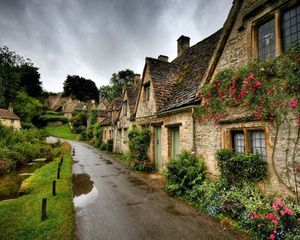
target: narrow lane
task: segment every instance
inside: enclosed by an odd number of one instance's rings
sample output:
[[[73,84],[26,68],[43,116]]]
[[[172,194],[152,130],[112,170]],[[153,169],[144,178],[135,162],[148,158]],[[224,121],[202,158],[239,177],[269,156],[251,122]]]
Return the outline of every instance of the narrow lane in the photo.
[[[162,190],[152,185],[148,180],[128,170],[118,163],[104,155],[94,148],[84,143],[75,142],[71,142],[75,152],[73,168],[74,199],[74,203],[76,211],[77,233],[80,240],[91,240],[95,239],[104,240],[159,240],[164,240],[205,239],[209,240],[220,239],[241,239],[241,236],[234,232],[226,229],[218,223],[205,216],[201,216],[197,211],[183,202],[170,197]]]

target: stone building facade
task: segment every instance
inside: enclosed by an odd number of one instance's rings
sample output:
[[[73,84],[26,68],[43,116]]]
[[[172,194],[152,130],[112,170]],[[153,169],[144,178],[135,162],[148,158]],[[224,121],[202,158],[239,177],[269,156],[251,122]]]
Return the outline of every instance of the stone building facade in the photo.
[[[114,121],[118,121],[114,127],[111,120],[109,126],[105,126],[105,119],[102,125],[105,127],[115,128],[114,135],[115,151],[121,153],[127,151],[126,142],[124,138],[124,131],[134,125],[142,127],[149,127],[151,134],[151,141],[148,153],[148,157],[158,170],[162,170],[168,161],[182,150],[190,150],[204,156],[206,165],[211,176],[219,176],[219,171],[215,157],[216,151],[221,148],[235,149],[235,140],[242,141],[243,145],[239,146],[241,151],[251,151],[254,142],[259,145],[259,150],[263,157],[267,161],[271,175],[270,181],[263,187],[283,193],[292,193],[287,186],[296,185],[294,180],[299,181],[299,176],[292,180],[286,178],[286,163],[283,159],[289,158],[292,153],[287,146],[287,142],[296,142],[297,134],[294,130],[288,134],[288,126],[284,125],[276,132],[276,128],[271,121],[261,121],[249,120],[243,112],[239,112],[235,109],[229,109],[228,117],[221,120],[219,125],[198,122],[196,114],[201,102],[200,95],[204,86],[214,79],[217,73],[226,68],[234,70],[256,59],[266,59],[274,57],[283,52],[295,42],[300,42],[300,5],[298,0],[262,0],[258,1],[250,0],[234,0],[232,7],[223,28],[207,38],[190,47],[189,38],[182,35],[178,40],[178,56],[170,63],[167,56],[160,55],[157,59],[147,57],[140,83],[136,89],[137,93],[135,107],[128,107],[128,91],[124,91],[121,102],[127,102],[125,115],[124,110],[126,104],[120,105],[122,110]],[[300,147],[295,145],[296,160],[300,165]],[[275,150],[275,138],[276,134],[278,137]]]
[[[202,86],[214,78],[218,72],[226,68],[235,70],[253,60],[259,59],[263,60],[272,58],[283,52],[294,43],[300,42],[300,6],[299,1],[288,1],[284,0],[270,1],[256,1],[246,0],[244,1],[234,1],[231,11],[224,25],[222,36],[206,74],[206,76]],[[292,133],[288,134],[289,129],[287,124],[282,125],[277,134],[276,127],[271,121],[254,121],[245,120],[245,114],[236,112],[236,109],[231,109],[227,118],[221,121],[220,125],[208,124],[197,124],[196,129],[196,152],[204,156],[209,172],[213,175],[218,175],[218,170],[217,163],[214,156],[217,149],[224,148],[229,148],[234,149],[234,140],[238,135],[244,139],[244,151],[251,151],[252,137],[257,135],[257,140],[263,149],[265,159],[268,163],[271,178],[264,187],[282,194],[290,194],[295,185],[299,183],[299,176],[292,178],[287,178],[287,167],[290,173],[294,172],[291,162],[284,160],[291,159],[292,152],[288,144],[290,142],[296,142],[297,134],[296,129],[296,121],[292,121],[294,126],[290,126],[291,132]],[[300,164],[300,146],[295,146],[296,158],[297,163]],[[297,116],[290,117],[295,120]]]
[[[9,109],[0,109],[0,121],[2,125],[9,127],[13,127],[14,130],[20,130],[21,128],[21,122],[19,117],[15,114],[11,105],[10,104]]]

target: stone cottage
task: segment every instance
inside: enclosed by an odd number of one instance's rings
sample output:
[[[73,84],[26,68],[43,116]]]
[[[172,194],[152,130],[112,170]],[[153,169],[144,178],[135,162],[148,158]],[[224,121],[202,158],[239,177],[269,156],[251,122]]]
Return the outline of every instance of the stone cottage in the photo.
[[[119,153],[124,153],[128,151],[128,142],[127,133],[128,129],[132,127],[134,123],[134,114],[137,98],[138,92],[140,85],[140,74],[135,74],[132,86],[127,87],[123,89],[122,100],[121,99],[122,104],[119,113],[116,132],[114,142],[114,152]]]
[[[229,15],[222,29],[191,47],[188,37],[182,36],[177,40],[178,48],[178,56],[170,63],[167,56],[160,55],[157,59],[146,57],[145,63],[134,111],[128,103],[128,91],[124,91],[123,98],[119,103],[122,109],[119,116],[119,121],[116,125],[111,115],[107,120],[105,139],[115,137],[115,151],[120,152],[126,151],[126,130],[133,125],[150,128],[151,134],[151,141],[148,154],[150,160],[158,170],[162,169],[169,159],[183,150],[190,150],[203,155],[209,173],[213,176],[219,175],[215,153],[219,148],[229,148],[239,152],[259,152],[268,163],[271,178],[267,189],[277,190],[283,193],[292,193],[288,189],[293,189],[299,181],[299,175],[292,180],[285,177],[287,172],[295,172],[290,162],[284,167],[283,158],[291,159],[292,152],[287,147],[287,141],[296,142],[297,134],[294,127],[289,137],[287,137],[287,126],[282,126],[277,135],[271,121],[258,121],[246,115],[244,111],[238,112],[234,110],[221,120],[219,125],[212,123],[204,123],[197,121],[197,112],[202,103],[200,98],[203,88],[213,80],[217,73],[226,68],[234,70],[256,59],[270,59],[285,51],[291,46],[300,41],[300,7],[299,0],[263,0],[259,1],[249,0],[234,0]],[[300,145],[294,147],[296,163],[300,164]],[[113,126],[117,126],[118,130],[113,136]],[[274,151],[275,138],[278,143],[276,151]],[[117,141],[122,141],[123,135],[123,145]]]
[[[21,128],[21,123],[20,118],[14,113],[11,103],[8,109],[0,109],[0,121],[2,125],[9,127],[13,127],[15,131],[16,130],[20,130]]]
[[[117,122],[119,114],[120,108],[121,110],[122,101],[121,97],[116,97],[118,98],[113,99],[108,108],[107,112],[107,116],[101,123],[101,125],[103,129],[103,136],[102,140],[105,144],[110,139],[115,139],[116,130],[117,126]]]
[[[194,140],[195,130],[195,111],[200,102],[197,91],[206,70],[211,60],[214,51],[219,41],[222,31],[220,30],[209,37],[190,47],[190,37],[182,36],[177,40],[178,48],[178,56],[171,62],[168,61],[168,57],[161,55],[156,59],[147,57],[146,59],[141,82],[138,93],[137,100],[134,112],[134,122],[130,123],[143,127],[149,127],[151,132],[151,141],[148,154],[150,160],[158,170],[162,170],[164,165],[168,162],[170,158],[175,156],[182,150],[195,150],[195,144]]]
[[[300,41],[300,6],[299,1],[285,0],[269,1],[235,0],[228,17],[225,23],[219,43],[203,79],[202,86],[206,84],[214,78],[218,72],[226,68],[235,69],[244,65],[253,60],[259,59],[263,60],[272,58],[287,50],[291,46]],[[298,174],[293,171],[290,160],[287,164],[289,169],[286,168],[284,161],[286,159],[291,159],[292,151],[286,147],[288,141],[295,143],[297,138],[295,125],[289,138],[288,136],[288,127],[283,125],[276,134],[274,125],[269,120],[259,121],[246,117],[245,113],[233,111],[221,120],[219,125],[198,123],[196,126],[195,136],[196,146],[196,152],[204,156],[209,172],[214,175],[218,173],[217,167],[217,163],[214,156],[217,149],[224,148],[229,148],[239,152],[249,151],[250,152],[259,152],[268,163],[271,178],[267,188],[283,193],[289,193],[288,189],[294,189],[297,176],[293,179],[287,179],[287,172]],[[300,146],[295,146],[296,160],[300,165]],[[275,141],[277,142],[275,151]]]

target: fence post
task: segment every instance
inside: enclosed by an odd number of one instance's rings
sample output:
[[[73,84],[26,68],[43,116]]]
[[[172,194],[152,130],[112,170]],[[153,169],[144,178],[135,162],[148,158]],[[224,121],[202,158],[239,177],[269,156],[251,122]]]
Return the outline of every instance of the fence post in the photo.
[[[60,165],[57,170],[57,179],[60,179]]]
[[[56,180],[53,180],[52,185],[52,196],[56,196]]]
[[[47,207],[47,198],[43,198],[42,201],[42,211],[41,220],[43,221],[47,219],[46,209]]]

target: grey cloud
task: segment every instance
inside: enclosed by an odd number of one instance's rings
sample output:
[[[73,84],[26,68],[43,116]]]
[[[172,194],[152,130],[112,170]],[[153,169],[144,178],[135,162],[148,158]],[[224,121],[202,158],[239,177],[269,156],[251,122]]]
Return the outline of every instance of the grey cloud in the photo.
[[[13,50],[32,59],[35,65],[39,67],[45,89],[53,91],[61,91],[63,82],[67,74],[78,74],[91,79],[95,81],[97,85],[107,84],[113,72],[126,68],[130,68],[141,73],[146,56],[157,57],[159,53],[169,55],[171,59],[176,57],[176,40],[182,34],[189,35],[194,44],[220,28],[225,20],[232,1],[202,0],[108,0],[54,0],[50,1],[44,0],[0,0],[0,32],[5,34],[0,34],[0,45],[6,45]]]

